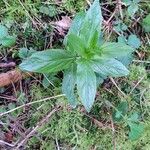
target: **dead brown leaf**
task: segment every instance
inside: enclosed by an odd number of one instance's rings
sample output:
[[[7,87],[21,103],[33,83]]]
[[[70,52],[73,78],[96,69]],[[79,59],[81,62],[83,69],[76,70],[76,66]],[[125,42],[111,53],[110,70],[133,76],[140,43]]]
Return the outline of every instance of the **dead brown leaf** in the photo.
[[[69,29],[70,25],[71,25],[71,21],[70,17],[66,16],[62,16],[62,19],[60,20],[55,22],[54,25],[55,25],[66,30]]]
[[[67,30],[68,30],[71,24],[72,19],[71,21],[70,17],[66,16],[62,16],[62,19],[58,21],[54,22],[51,22],[52,26],[53,24],[55,28],[59,34],[59,35],[64,36],[65,36],[66,29]]]

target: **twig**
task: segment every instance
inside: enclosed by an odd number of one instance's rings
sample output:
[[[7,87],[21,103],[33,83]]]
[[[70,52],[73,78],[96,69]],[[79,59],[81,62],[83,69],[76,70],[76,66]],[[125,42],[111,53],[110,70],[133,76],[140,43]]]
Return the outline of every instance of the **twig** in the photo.
[[[126,97],[126,95],[118,86],[115,81],[111,76],[110,79],[115,86],[121,94],[125,97]]]
[[[86,0],[87,4],[90,6],[91,6],[91,2],[88,0]]]
[[[58,140],[57,137],[55,141],[56,141],[57,150],[60,150],[59,143],[58,144]]]
[[[108,125],[103,124],[103,123],[96,119],[86,113],[83,113],[92,120],[94,124],[98,126],[99,128],[106,129],[110,129],[112,128]]]
[[[105,23],[107,26],[109,23],[115,15],[117,11],[118,8],[116,7],[114,11],[110,17]]]
[[[110,17],[105,23],[106,27],[112,19],[118,11],[119,10],[121,18],[123,19],[122,8],[121,7],[122,3],[121,0],[117,0],[116,2],[116,6],[114,10],[114,11]]]
[[[120,14],[122,20],[123,18],[122,8],[122,4],[121,0],[117,0],[118,7]]]
[[[51,116],[57,111],[61,109],[61,107],[56,106],[58,107],[54,108],[51,112],[50,111],[46,117],[45,117],[39,122],[37,124],[32,130],[32,131],[28,133],[24,139],[17,145],[16,150],[19,150],[20,147],[24,145],[31,136],[33,136],[38,129],[39,128],[46,123]]]
[[[15,108],[3,113],[0,113],[0,117],[1,117],[12,112],[22,108],[26,106],[32,105],[33,104],[42,102],[52,99],[54,99],[65,96],[66,95],[63,94],[59,95],[46,98],[39,100],[27,103],[28,104],[24,104]]]
[[[17,66],[16,65],[16,63],[14,62],[11,62],[7,63],[0,63],[0,68],[4,68]]]
[[[12,97],[13,96],[6,96],[0,95],[0,98],[13,101],[17,101],[17,99]]]
[[[150,64],[150,61],[137,60],[133,60],[133,62],[141,63],[145,63]]]
[[[6,145],[10,147],[14,147],[15,145],[8,143],[4,141],[0,140],[0,145],[4,145],[5,146]]]
[[[115,133],[114,123],[112,117],[113,116],[109,113],[111,120],[112,133],[112,141],[114,146],[114,150],[116,150],[116,146]]]
[[[142,81],[144,79],[145,75],[142,77],[141,78],[133,88],[130,92],[129,95],[132,94],[132,93],[135,89]]]

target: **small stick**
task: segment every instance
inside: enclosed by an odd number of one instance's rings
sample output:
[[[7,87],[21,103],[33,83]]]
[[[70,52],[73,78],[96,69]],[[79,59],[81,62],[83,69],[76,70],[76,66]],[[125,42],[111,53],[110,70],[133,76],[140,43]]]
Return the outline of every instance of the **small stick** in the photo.
[[[117,0],[118,7],[120,14],[122,20],[123,18],[122,8],[122,4],[121,0]]]
[[[14,147],[15,145],[8,143],[4,141],[0,140],[0,144],[5,146],[6,145],[10,147]]]
[[[15,108],[3,113],[0,113],[0,117],[1,117],[14,111],[22,108],[26,106],[32,105],[33,104],[42,102],[52,99],[54,99],[65,96],[66,95],[63,94],[59,95],[46,98],[39,100],[27,103],[28,104],[24,104]]]
[[[140,63],[145,63],[150,64],[150,61],[138,60],[133,60],[133,62]]]
[[[0,63],[0,68],[15,67],[16,65],[16,63],[14,62],[10,62],[8,63]]]
[[[88,0],[86,0],[87,4],[90,6],[91,6],[91,2]]]
[[[94,124],[103,129],[110,129],[112,128],[108,125],[103,124],[103,123],[96,119],[86,113],[84,113],[84,115],[90,118]]]
[[[117,6],[114,11],[110,17],[106,22],[106,25],[110,24],[109,23],[115,15],[117,11]]]
[[[115,131],[113,119],[111,114],[109,113],[111,121],[112,133],[112,141],[114,146],[114,150],[116,150],[116,144],[115,135]]]
[[[125,97],[126,97],[126,95],[118,86],[115,81],[111,76],[110,79],[115,86],[121,94]]]
[[[133,88],[130,92],[129,95],[133,94],[132,93],[135,89],[142,81],[145,77],[145,75],[142,77],[141,78]]]

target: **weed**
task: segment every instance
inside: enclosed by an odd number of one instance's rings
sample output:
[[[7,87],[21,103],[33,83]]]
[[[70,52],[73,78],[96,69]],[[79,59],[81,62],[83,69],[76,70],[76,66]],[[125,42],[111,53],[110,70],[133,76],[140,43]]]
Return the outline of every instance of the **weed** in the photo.
[[[40,120],[46,116],[55,106],[62,106],[62,109],[54,114],[48,121],[40,126],[35,134],[29,138],[27,143],[21,147],[28,150],[35,149],[48,150],[61,149],[71,150],[75,149],[80,150],[89,150],[93,149],[100,150],[109,150],[113,149],[130,150],[150,150],[150,144],[150,80],[150,53],[149,16],[150,6],[149,1],[138,1],[122,0],[122,3],[118,3],[115,0],[111,1],[104,0],[100,5],[102,10],[103,18],[99,40],[100,49],[97,49],[96,53],[103,49],[108,50],[113,50],[114,57],[121,54],[123,45],[137,50],[131,55],[124,56],[116,59],[126,67],[129,71],[129,75],[126,77],[109,78],[101,78],[96,72],[96,86],[97,88],[95,101],[89,113],[87,113],[83,107],[77,94],[77,86],[75,86],[74,91],[77,101],[77,106],[74,110],[68,103],[66,97],[51,99],[42,103],[35,103],[29,106],[25,103],[31,103],[38,100],[62,93],[62,78],[66,79],[64,89],[70,89],[67,73],[69,72],[60,67],[63,72],[54,72],[38,74],[34,73],[29,77],[11,86],[0,88],[0,115],[19,106],[24,105],[23,109],[18,109],[0,118],[0,149],[7,149],[8,146],[1,144],[4,141],[10,144],[20,141],[31,131],[38,125]],[[82,53],[85,49],[82,49],[82,41],[87,46],[86,50],[91,52],[95,49],[95,45],[91,44],[88,48],[88,40],[83,40],[84,37],[90,38],[93,32],[84,32],[87,36],[82,35],[77,32],[72,33],[75,29],[73,26],[79,23],[86,22],[84,17],[89,11],[85,12],[85,7],[91,4],[91,1],[79,0],[61,0],[63,1],[51,0],[42,2],[38,0],[34,1],[28,0],[24,1],[18,0],[1,0],[0,5],[1,9],[0,14],[1,25],[0,32],[0,40],[4,34],[4,37],[11,36],[16,38],[15,42],[10,46],[6,47],[1,44],[0,49],[0,63],[6,63],[13,60],[17,65],[22,61],[30,60],[39,51],[44,50],[36,55],[44,53],[45,49],[54,48],[62,48],[61,37],[55,33],[56,29],[52,27],[51,22],[59,21],[62,16],[66,16],[70,18],[75,17],[71,27],[64,41],[65,49],[60,52],[69,52],[68,56],[76,55],[75,66],[79,63],[79,58],[83,58]],[[114,73],[106,76],[110,77],[119,70],[114,69],[115,65],[107,61],[105,64],[106,69],[102,71]],[[95,54],[85,53],[87,61]],[[14,67],[9,68],[0,68],[0,72],[6,72]],[[94,39],[93,43],[95,42],[98,34],[94,34]],[[42,59],[42,65],[47,57],[45,53],[46,57]],[[78,11],[84,11],[81,13],[75,15]],[[83,51],[77,51],[76,47]],[[108,63],[112,68],[108,69]],[[108,44],[107,49],[104,47]],[[63,67],[66,65],[63,62]],[[81,30],[77,28],[77,31]],[[95,24],[94,20],[92,23]]]
[[[113,42],[109,43],[106,42],[101,45],[101,40],[99,43],[99,38],[101,33],[99,27],[102,23],[102,16],[99,4],[100,3],[96,0],[87,12],[88,13],[81,13],[76,16],[68,33],[64,41],[67,50],[54,49],[41,52],[35,53],[21,64],[20,67],[23,70],[34,72],[45,73],[57,72],[63,70],[65,70],[62,86],[62,91],[67,97],[71,105],[74,107],[76,106],[76,98],[74,94],[74,89],[77,84],[77,90],[81,100],[86,109],[90,111],[94,101],[96,93],[96,73],[101,80],[107,78],[107,76],[118,77],[127,75],[129,71],[127,69],[118,59],[121,57],[129,57],[134,50],[133,48],[125,44],[121,43],[117,43]],[[121,46],[122,48],[122,53],[119,53]],[[91,30],[87,30],[88,27]]]

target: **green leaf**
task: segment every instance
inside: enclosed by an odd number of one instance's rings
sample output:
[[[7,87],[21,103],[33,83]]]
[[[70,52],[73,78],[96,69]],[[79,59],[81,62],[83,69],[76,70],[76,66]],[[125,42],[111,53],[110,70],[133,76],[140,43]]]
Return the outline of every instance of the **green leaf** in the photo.
[[[123,0],[121,1],[127,5],[129,5],[133,2],[130,0]]]
[[[138,122],[139,120],[139,116],[137,112],[135,112],[127,119],[130,121],[134,122]]]
[[[44,88],[48,88],[50,85],[50,83],[47,75],[44,75],[44,77],[42,81],[42,84]]]
[[[85,54],[86,45],[85,40],[84,42],[81,38],[80,40],[80,37],[75,35],[76,34],[69,34],[68,37],[68,43],[69,49],[78,53],[79,55],[84,56]]]
[[[124,31],[126,31],[128,28],[126,24],[122,23],[121,29]]]
[[[141,41],[140,40],[136,35],[132,34],[131,34],[128,39],[128,45],[129,45],[136,49],[140,47],[141,45]]]
[[[133,0],[134,3],[138,3],[142,0]]]
[[[99,35],[100,32],[96,31],[93,35],[93,37],[92,37],[90,42],[89,45],[90,50],[92,50],[98,47],[99,47],[100,44],[99,39],[100,38]]]
[[[126,38],[122,35],[121,34],[118,38],[118,43],[121,43],[126,44]]]
[[[66,52],[66,51],[58,49],[50,49],[52,50],[47,50],[39,52],[33,54],[26,60],[21,63],[20,66],[21,69],[27,71],[43,73],[57,72],[67,68],[74,62],[74,56],[73,56],[69,53]]]
[[[123,115],[124,117],[128,111],[128,103],[125,101],[124,101],[120,103],[117,107],[115,111],[113,111],[113,115],[111,116],[113,116],[113,120],[115,121],[119,121],[118,122],[122,120],[123,119]]]
[[[65,70],[64,75],[62,86],[62,91],[66,96],[69,102],[73,108],[76,107],[76,98],[74,92],[76,81],[76,66],[74,65],[72,65],[70,69]]]
[[[0,113],[3,113],[7,111],[5,107],[1,106],[0,109]]]
[[[0,26],[0,39],[1,39],[7,36],[8,34],[8,30],[5,26],[1,25]]]
[[[132,2],[128,8],[128,15],[133,18],[134,14],[138,11],[138,5],[139,4],[135,3]]]
[[[149,13],[146,17],[146,18],[143,19],[143,24],[142,22],[143,28],[144,28],[146,32],[150,32],[150,15]]]
[[[101,47],[102,55],[106,56],[107,57],[116,58],[118,57],[125,56],[130,53],[134,51],[134,48],[131,47],[123,43],[109,42],[108,43],[104,43]]]
[[[55,7],[50,5],[51,6],[41,6],[40,8],[40,12],[51,17],[55,17],[53,16],[57,15],[57,12]]]
[[[81,12],[77,14],[72,22],[71,26],[69,30],[68,35],[72,33],[78,35],[79,35],[80,29],[86,14],[84,13],[86,12]]]
[[[96,59],[92,61],[91,60],[91,65],[94,71],[102,76],[106,76],[119,77],[128,75],[129,71],[128,70],[122,63],[115,59],[101,58],[100,59]]]
[[[44,88],[48,88],[50,86],[55,87],[54,83],[55,84],[56,83],[57,85],[57,80],[59,80],[56,76],[57,73],[56,72],[54,73],[43,74],[44,78],[43,76],[42,84]]]
[[[94,102],[95,97],[96,93],[96,76],[95,74],[89,65],[86,61],[82,61],[80,60],[77,65],[77,87],[78,93],[83,104],[88,112],[89,112]]]
[[[83,22],[85,16],[85,12],[81,12],[77,14],[73,20],[70,28],[68,32],[67,36],[65,36],[64,43],[63,41],[64,45],[67,45],[68,37],[69,34],[74,34],[78,36],[79,36],[80,29]]]
[[[18,54],[20,58],[24,59],[29,57],[34,53],[37,51],[31,48],[30,49],[24,48],[20,48],[19,53]]]
[[[102,19],[103,21],[101,10],[99,3],[99,0],[95,0],[93,4],[92,4],[90,8],[87,12],[82,25],[81,27],[80,34],[81,38],[85,39],[85,42],[86,40],[88,46],[87,46],[88,48],[90,44],[91,46],[91,42],[95,36],[95,32],[96,32],[100,33],[100,29],[102,24]]]
[[[5,47],[10,47],[14,45],[16,41],[16,37],[12,36],[8,36],[6,37],[5,37],[1,39],[0,38],[0,43]]]
[[[144,131],[144,126],[141,124],[131,123],[130,121],[129,126],[130,127],[129,138],[131,140],[135,140],[139,139],[142,135],[142,134]]]
[[[124,56],[118,57],[117,60],[119,60],[123,65],[127,66],[132,62],[133,58],[133,57],[132,53],[130,53]]]
[[[96,73],[96,79],[97,87],[98,87],[100,83],[101,85],[104,81],[104,79],[108,78],[105,76],[101,76],[101,75]]]
[[[117,61],[118,59],[123,65],[127,66],[131,63],[133,59],[133,55],[132,52],[127,53],[126,55],[117,57]],[[126,44],[127,42],[126,38],[122,35],[118,37],[118,43],[121,43]]]

